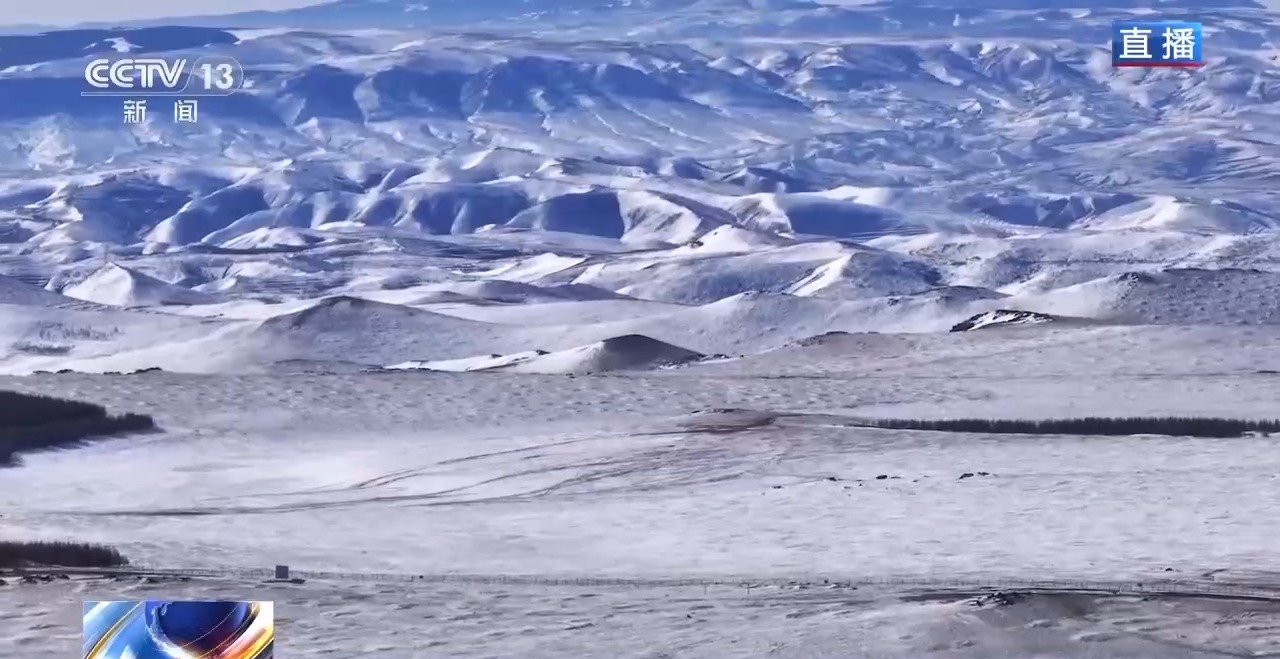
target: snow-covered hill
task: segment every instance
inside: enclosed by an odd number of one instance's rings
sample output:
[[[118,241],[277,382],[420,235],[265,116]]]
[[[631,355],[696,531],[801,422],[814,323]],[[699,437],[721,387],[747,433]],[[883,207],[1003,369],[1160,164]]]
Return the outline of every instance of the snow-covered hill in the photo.
[[[389,366],[390,370],[419,370],[453,372],[497,371],[519,373],[562,374],[594,374],[628,370],[642,370],[684,364],[703,358],[702,354],[640,335],[628,335],[607,339],[587,345],[555,352],[539,350],[503,355],[498,354],[445,361],[410,362]]]
[[[62,293],[69,297],[111,306],[126,307],[139,307],[169,305],[195,305],[210,302],[210,297],[199,292],[162,281],[150,276],[116,264],[107,264],[79,283],[63,289]]]
[[[25,100],[0,111],[0,276],[12,316],[76,312],[201,319],[191,332],[148,338],[129,322],[111,366],[101,342],[12,362],[10,371],[64,364],[87,368],[255,369],[279,362],[388,364],[585,349],[634,333],[703,354],[753,353],[830,331],[943,332],[967,319],[1003,309],[1132,324],[1273,324],[1271,281],[1280,270],[1280,133],[1274,16],[1253,5],[1195,5],[1214,36],[1206,67],[1192,71],[1112,69],[1108,61],[1110,21],[1149,14],[1148,7],[1077,2],[1069,11],[1001,0],[956,10],[925,2],[821,4],[802,1],[682,0],[476,3],[343,0],[305,9],[183,21],[194,28],[153,25],[0,36],[0,93]],[[82,98],[87,59],[137,54],[230,55],[243,63],[249,83],[233,97],[201,99],[199,124],[174,124],[159,98],[143,125],[122,124],[120,98]]]

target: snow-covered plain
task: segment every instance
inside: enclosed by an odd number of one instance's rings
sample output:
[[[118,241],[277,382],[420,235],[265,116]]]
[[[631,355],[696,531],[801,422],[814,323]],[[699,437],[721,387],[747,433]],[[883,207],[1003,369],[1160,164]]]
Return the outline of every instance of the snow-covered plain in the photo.
[[[154,567],[258,568],[286,562],[300,569],[494,577],[484,582],[262,584],[225,578],[168,584],[63,583],[0,587],[0,639],[37,658],[73,649],[77,611],[51,602],[116,592],[277,597],[290,656],[451,657],[1163,657],[1257,656],[1280,646],[1272,603],[1055,594],[993,609],[895,587],[789,590],[769,580],[1001,579],[1230,581],[1274,588],[1278,439],[965,435],[851,428],[849,416],[1044,418],[1092,415],[1280,416],[1280,162],[1275,16],[1254,5],[1159,3],[1206,22],[1208,65],[1198,70],[1113,70],[1106,61],[1110,21],[1150,13],[1080,0],[1063,9],[1002,0],[957,9],[920,2],[824,5],[792,0],[409,4],[347,0],[314,9],[234,17],[241,29],[153,27],[0,37],[0,93],[25,101],[0,108],[0,388],[70,397],[156,415],[163,431],[32,456],[0,474],[0,536],[103,541]],[[170,124],[161,104],[143,126],[122,126],[118,102],[79,97],[85,59],[115,53],[233,55],[253,82],[234,97],[204,100],[199,125]],[[748,595],[729,583],[765,583]]]
[[[846,428],[823,414],[1046,416],[1092,414],[1223,414],[1267,419],[1280,386],[1280,333],[1269,330],[1100,329],[1044,332],[1035,327],[1001,332],[895,338],[889,335],[837,336],[753,358],[640,375],[582,377],[464,373],[312,374],[209,376],[153,373],[125,376],[45,375],[3,380],[6,388],[71,396],[157,414],[166,434],[105,442],[74,451],[29,456],[21,469],[6,471],[5,509],[32,512],[5,516],[8,528],[124,543],[146,563],[177,554],[186,562],[263,564],[280,558],[319,568],[643,576],[768,575],[830,571],[852,575],[909,574],[1128,577],[1169,564],[1191,568],[1266,567],[1275,526],[1265,520],[1276,472],[1273,437],[1221,440],[1143,438],[983,437]],[[802,413],[757,428],[758,413]],[[984,480],[956,480],[961,472],[995,473]]]
[[[283,589],[251,581],[153,585],[148,592],[275,597],[287,615],[281,631],[300,657],[352,651],[375,657],[500,656],[759,657],[776,646],[789,657],[1014,656],[1036,647],[1047,656],[1166,657],[1237,656],[1240,647],[1274,648],[1271,604],[1073,596],[1033,600],[992,612],[955,601],[901,599],[936,587],[789,590],[775,585],[748,593],[731,584],[751,580],[969,579],[1150,580],[1271,584],[1275,572],[1277,438],[1205,439],[1148,437],[982,436],[842,428],[846,415],[975,415],[1040,417],[1085,414],[1219,414],[1266,418],[1280,392],[1280,333],[1270,328],[1080,328],[1053,330],[1038,325],[958,334],[832,335],[762,355],[643,374],[584,377],[458,373],[215,375],[43,375],[0,379],[3,388],[67,396],[157,414],[164,433],[105,441],[72,451],[29,455],[21,468],[7,470],[0,500],[8,536],[71,537],[118,544],[144,565],[259,568],[282,562],[312,570],[533,577],[547,585],[319,582]],[[70,634],[76,619],[51,604],[68,585],[11,586],[0,598],[50,598],[7,632],[41,651]],[[639,579],[638,585],[554,585],[554,579]],[[124,586],[94,581],[75,592],[106,595]],[[719,582],[710,589],[661,583],[681,579]],[[26,624],[51,624],[39,645]]]
[[[1073,593],[1034,596],[1010,606],[973,606],[974,593],[821,586],[808,588],[757,584],[749,591],[740,585],[682,586],[634,584],[623,587],[576,585],[325,583],[312,581],[302,586],[253,584],[252,595],[274,600],[279,644],[294,656],[431,657],[526,657],[532,659],[595,656],[647,659],[659,657],[744,658],[782,656],[803,658],[939,656],[984,659],[995,657],[1103,657],[1204,659],[1233,656],[1267,656],[1280,641],[1273,630],[1279,613],[1271,602]],[[139,583],[65,582],[0,590],[0,603],[20,613],[31,629],[17,629],[5,639],[31,657],[52,648],[65,654],[79,648],[78,600],[108,596],[122,599],[244,597],[247,589],[242,581],[200,580],[187,583]],[[1213,651],[1215,647],[1230,648],[1230,655]],[[74,606],[51,604],[60,598]]]

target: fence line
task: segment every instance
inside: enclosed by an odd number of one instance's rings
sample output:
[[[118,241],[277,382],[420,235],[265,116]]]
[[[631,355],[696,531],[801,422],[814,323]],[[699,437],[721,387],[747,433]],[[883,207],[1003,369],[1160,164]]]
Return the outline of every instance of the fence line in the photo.
[[[737,587],[749,589],[771,587],[806,589],[876,587],[933,591],[977,592],[1004,590],[1053,592],[1084,592],[1120,595],[1172,595],[1248,599],[1280,600],[1280,584],[1254,584],[1164,579],[1118,581],[1002,578],[935,578],[914,576],[845,578],[828,576],[793,578],[769,577],[661,578],[590,577],[493,574],[425,573],[421,574],[290,570],[289,575],[303,580],[390,583],[597,587]],[[57,573],[82,575],[260,579],[269,580],[276,576],[274,569],[231,567],[203,568],[170,568],[136,565],[122,568],[50,568],[21,570],[26,573]]]

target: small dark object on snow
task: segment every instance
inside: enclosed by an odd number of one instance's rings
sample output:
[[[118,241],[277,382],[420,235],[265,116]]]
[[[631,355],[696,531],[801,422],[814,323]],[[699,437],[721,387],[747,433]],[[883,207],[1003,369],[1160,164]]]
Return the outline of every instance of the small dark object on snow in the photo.
[[[544,356],[550,354],[550,352],[546,350],[540,349],[536,350],[535,349],[535,353],[540,356]]]
[[[976,473],[979,476],[988,476],[992,475],[989,472],[981,471]]]
[[[966,479],[974,477],[974,473],[968,472],[966,472],[961,475],[960,475],[959,479]]]
[[[782,486],[780,485],[776,485],[772,486],[772,489],[782,489]]]
[[[1165,569],[1164,567],[1164,572],[1171,572],[1176,571],[1171,567],[1166,567]]]
[[[888,475],[887,475],[881,474],[883,475],[878,475],[876,476],[876,480],[885,480],[889,478]]]
[[[989,604],[993,604],[1000,607],[1009,606],[1025,599],[1026,595],[1012,591],[998,591],[970,601],[970,605],[980,607]]]
[[[839,480],[840,479],[834,476],[830,476],[825,479],[831,482],[838,482]]]

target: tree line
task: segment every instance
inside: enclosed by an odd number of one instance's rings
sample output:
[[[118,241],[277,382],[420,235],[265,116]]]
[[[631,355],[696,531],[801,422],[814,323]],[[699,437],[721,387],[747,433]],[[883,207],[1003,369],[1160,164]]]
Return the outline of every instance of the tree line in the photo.
[[[1107,436],[1152,435],[1222,438],[1239,437],[1251,433],[1263,433],[1280,432],[1280,420],[1250,420],[1214,417],[1087,417],[1060,419],[1037,420],[964,418],[931,420],[921,419],[859,419],[861,425],[878,428],[889,429],[994,434],[1050,434]]]
[[[100,405],[39,395],[33,395],[0,390],[0,466],[15,464],[17,454],[22,452],[74,446],[91,438],[124,433],[151,430],[156,426],[151,416],[132,413],[113,415]]]
[[[59,541],[42,541],[24,542],[0,541],[0,567],[7,568],[42,566],[75,567],[115,567],[127,565],[129,561],[115,548],[105,545]]]

